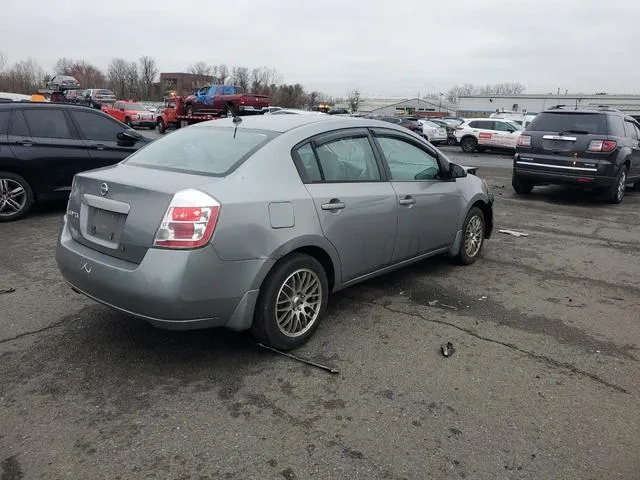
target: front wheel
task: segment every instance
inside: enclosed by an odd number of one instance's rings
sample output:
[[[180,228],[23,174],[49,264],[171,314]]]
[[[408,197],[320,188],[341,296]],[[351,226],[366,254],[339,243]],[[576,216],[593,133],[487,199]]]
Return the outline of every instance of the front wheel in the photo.
[[[462,230],[463,233],[462,242],[458,256],[459,261],[464,265],[469,265],[475,262],[479,256],[484,242],[485,226],[485,220],[484,215],[481,209],[477,207],[472,207],[465,219]]]
[[[33,205],[34,199],[32,190],[28,182],[22,176],[9,172],[0,172],[0,222],[5,222],[17,220],[27,215]]]
[[[159,133],[163,135],[166,131],[166,127],[163,120],[162,119],[158,119],[157,125]]]
[[[466,153],[471,153],[475,152],[478,145],[478,144],[477,140],[473,137],[469,136],[464,138],[460,141],[460,143],[462,150]]]
[[[269,274],[261,289],[252,326],[252,334],[259,341],[283,350],[290,350],[301,346],[309,340],[317,328],[325,312],[328,298],[328,284],[327,275],[322,265],[313,257],[303,254],[294,254],[281,260]]]
[[[193,109],[192,105],[187,105],[185,111],[185,112],[187,116],[192,116],[193,114]]]
[[[126,117],[124,122],[129,128],[133,128],[133,126],[129,117]]]

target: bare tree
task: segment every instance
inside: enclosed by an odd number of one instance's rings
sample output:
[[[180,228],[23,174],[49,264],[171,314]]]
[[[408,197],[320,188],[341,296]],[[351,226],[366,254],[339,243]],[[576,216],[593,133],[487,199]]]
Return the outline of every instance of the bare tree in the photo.
[[[351,113],[357,113],[360,103],[361,93],[358,89],[354,89],[347,93],[347,101],[349,105]]]
[[[225,85],[230,76],[229,68],[225,63],[220,65],[216,65],[212,66],[211,71],[214,78],[214,84],[221,85]]]
[[[7,70],[0,74],[0,91],[7,91],[15,93],[28,94],[34,93],[40,87],[45,77],[45,73],[38,63],[33,58],[28,59],[17,63]]]
[[[0,72],[2,72],[7,63],[7,58],[3,51],[0,51]]]
[[[264,67],[254,68],[251,72],[251,90],[255,93],[268,93],[270,85],[277,85],[282,83],[282,78],[278,71],[274,68]]]
[[[213,80],[211,67],[204,62],[201,61],[194,64],[189,65],[187,68],[188,73],[191,73],[195,78],[195,88],[198,88],[212,82]]]
[[[141,94],[146,99],[150,99],[152,95],[153,84],[159,72],[158,69],[156,60],[153,58],[148,56],[144,56],[139,59],[140,69]]]
[[[235,66],[232,70],[231,76],[231,80],[233,84],[240,88],[243,92],[247,92],[249,88],[250,79],[250,75],[248,67]]]
[[[93,65],[83,60],[75,60],[63,57],[63,58],[58,59],[54,68],[56,74],[69,75],[77,79],[83,88],[99,88],[105,86],[106,80],[104,73],[99,69]]]
[[[108,70],[108,82],[111,89],[118,98],[125,98],[128,93],[127,89],[128,85],[128,62],[121,58],[116,58],[111,61]]]
[[[309,108],[313,108],[319,102],[318,97],[319,99],[320,93],[317,91],[313,91],[308,94],[308,102]]]
[[[126,97],[133,99],[139,99],[140,95],[139,89],[140,83],[138,73],[138,66],[135,61],[127,62],[126,75],[126,79],[127,93]]]

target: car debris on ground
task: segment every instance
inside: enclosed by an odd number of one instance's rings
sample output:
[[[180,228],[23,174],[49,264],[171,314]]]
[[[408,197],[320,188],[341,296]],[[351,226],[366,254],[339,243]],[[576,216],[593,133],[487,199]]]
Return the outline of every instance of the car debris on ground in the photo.
[[[328,366],[297,356],[290,354],[280,350],[274,348],[261,343],[256,343],[260,347],[266,349],[302,363],[324,370],[330,373],[335,374],[339,373],[338,369]]]
[[[529,235],[528,233],[520,232],[512,230],[502,229],[500,229],[499,232],[517,237],[528,237]]]
[[[452,356],[456,350],[451,342],[447,342],[446,344],[442,344],[441,347],[441,351],[443,355],[443,356],[448,357]]]
[[[6,294],[10,293],[15,292],[15,288],[7,288],[5,289],[0,289],[0,294]]]

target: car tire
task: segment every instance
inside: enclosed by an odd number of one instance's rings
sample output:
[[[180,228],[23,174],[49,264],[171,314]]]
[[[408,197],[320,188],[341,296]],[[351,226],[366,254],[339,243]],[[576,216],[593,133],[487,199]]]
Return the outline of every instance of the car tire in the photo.
[[[129,117],[126,117],[124,122],[129,128],[133,128],[131,121]]]
[[[225,110],[225,113],[227,117],[232,117],[234,116],[234,112],[232,108],[228,106],[227,106]]]
[[[328,283],[326,271],[317,259],[305,254],[293,254],[281,260],[271,271],[261,287],[251,331],[255,339],[270,346],[284,350],[297,348],[306,343],[313,335],[324,315],[328,299]],[[304,286],[309,285],[306,289],[298,288],[295,292],[296,284]],[[279,319],[276,310],[277,305],[281,305]],[[299,320],[308,320],[308,324],[298,323]],[[308,312],[313,318],[309,319],[303,312]],[[309,299],[316,304],[308,303]]]
[[[448,137],[447,140],[447,145],[451,145],[452,146],[456,145],[457,141],[456,141],[455,137]]]
[[[192,105],[187,105],[185,109],[185,112],[187,116],[192,116],[193,114],[193,109]]]
[[[4,172],[0,171],[0,222],[6,222],[18,220],[26,216],[31,209],[34,202],[34,197],[32,189],[27,181],[21,176],[11,172]],[[23,188],[18,200],[13,196],[9,196],[8,192],[14,191],[19,188]],[[13,203],[8,206],[6,203],[8,199],[18,202],[19,207],[15,207]],[[11,208],[11,212],[7,213],[7,207]]]
[[[157,123],[158,130],[160,134],[164,134],[166,131],[166,127],[163,120],[161,119],[159,119]]]
[[[462,238],[460,248],[458,255],[458,261],[463,265],[469,265],[474,263],[480,255],[484,243],[485,225],[485,219],[484,214],[480,208],[476,207],[472,207],[468,213],[463,224],[462,231]]]
[[[530,194],[534,187],[533,183],[515,176],[512,176],[512,186],[517,195]]]
[[[626,165],[622,165],[619,170],[616,176],[616,184],[609,189],[606,193],[606,199],[608,203],[613,204],[619,204],[623,201],[625,193],[627,180],[628,168]]]
[[[462,149],[465,153],[472,153],[476,151],[478,144],[477,140],[473,137],[472,136],[469,136],[462,138],[460,142],[460,145]]]

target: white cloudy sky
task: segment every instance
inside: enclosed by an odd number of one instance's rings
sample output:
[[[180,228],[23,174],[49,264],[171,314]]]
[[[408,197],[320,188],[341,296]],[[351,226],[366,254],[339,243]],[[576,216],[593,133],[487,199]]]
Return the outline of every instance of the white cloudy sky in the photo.
[[[640,93],[640,58],[639,41],[640,2],[633,0],[241,0],[69,0],[54,2],[47,0],[8,0],[0,9],[0,48],[11,63],[32,55],[46,70],[51,70],[58,56],[87,60],[105,69],[113,56],[135,60],[143,54],[157,58],[161,71],[185,71],[188,64],[200,61],[217,64],[276,67],[285,80],[334,95],[344,95],[347,89],[358,87],[367,95],[404,96],[445,91],[455,83],[522,82],[530,93],[546,93],[560,88],[564,91]]]

